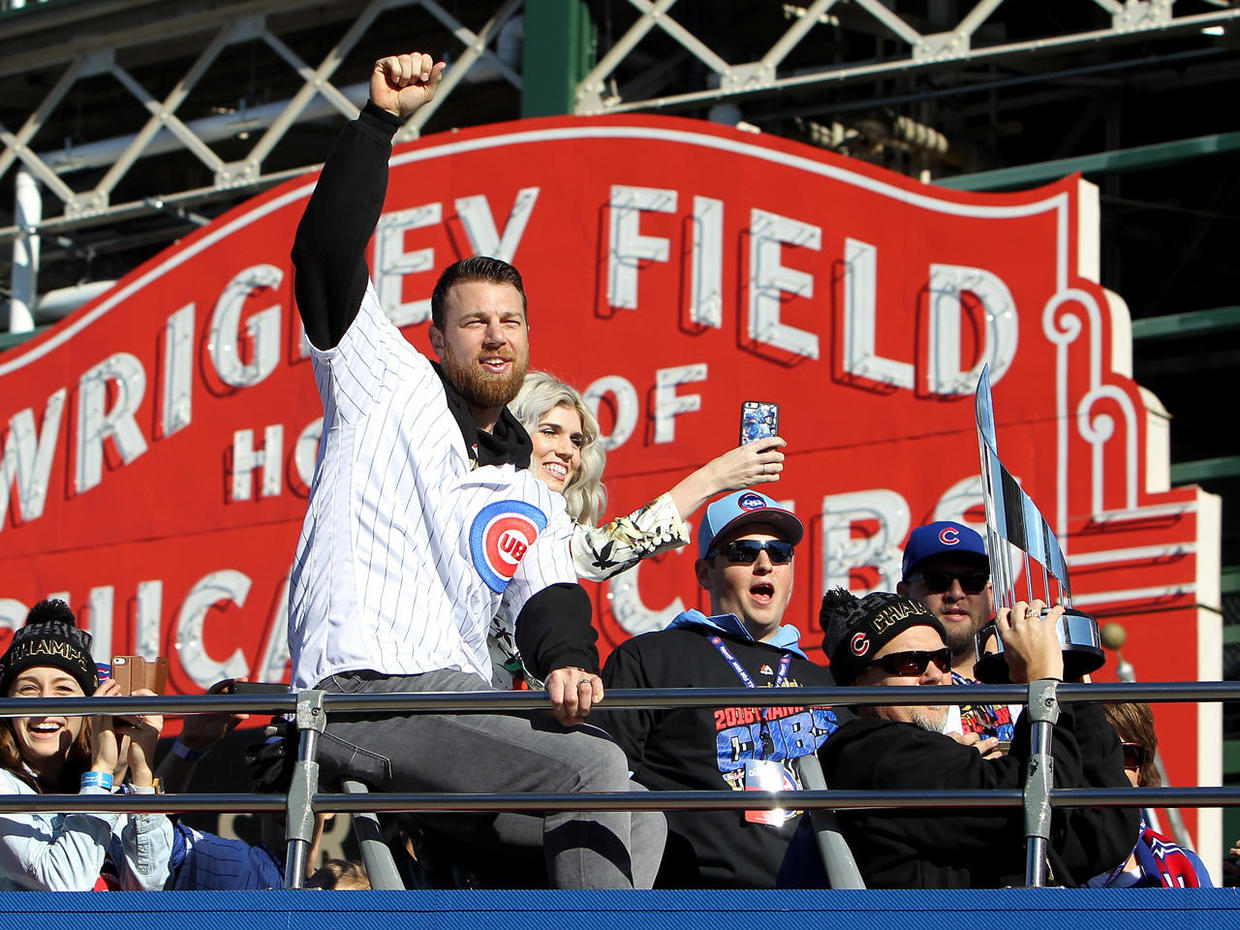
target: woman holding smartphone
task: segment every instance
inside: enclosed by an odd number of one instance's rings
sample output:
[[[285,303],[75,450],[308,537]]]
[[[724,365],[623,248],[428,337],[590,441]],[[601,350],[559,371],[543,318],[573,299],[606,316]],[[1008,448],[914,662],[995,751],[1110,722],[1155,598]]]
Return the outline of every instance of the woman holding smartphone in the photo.
[[[129,890],[159,890],[167,878],[172,836],[169,820],[160,814],[80,813],[0,813],[0,890],[59,890],[84,891],[117,887]],[[0,723],[0,794],[78,793],[89,795],[112,794],[116,774],[127,763],[131,779],[128,793],[155,793],[151,764],[163,717],[152,715],[133,717],[48,715],[9,718]],[[117,697],[120,687],[110,679],[101,684],[90,650],[91,636],[76,627],[73,613],[62,600],[36,603],[0,661],[0,694],[7,698]],[[115,875],[104,876],[105,861],[114,867]]]
[[[572,543],[576,572],[585,580],[602,581],[633,567],[641,560],[690,543],[689,529],[685,521],[708,501],[719,494],[779,480],[783,468],[785,439],[774,435],[733,448],[701,466],[669,490],[632,513],[596,526],[608,498],[601,479],[606,461],[597,420],[576,389],[546,373],[535,370],[526,375],[521,391],[508,407],[528,431],[532,442],[531,469],[539,479],[564,496],[569,514],[577,524]],[[495,686],[506,689],[524,676],[512,631],[497,621],[492,626],[490,640]]]

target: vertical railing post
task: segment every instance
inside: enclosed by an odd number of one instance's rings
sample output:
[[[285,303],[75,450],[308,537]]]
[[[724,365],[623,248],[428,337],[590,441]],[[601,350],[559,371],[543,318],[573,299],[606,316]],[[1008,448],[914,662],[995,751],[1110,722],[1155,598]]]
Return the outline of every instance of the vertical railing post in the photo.
[[[1026,886],[1037,887],[1044,885],[1046,880],[1045,866],[1051,825],[1050,793],[1053,783],[1053,759],[1051,753],[1054,723],[1058,721],[1060,710],[1057,694],[1058,679],[1040,679],[1029,683],[1028,710],[1031,721],[1031,748],[1024,790],[1024,818],[1027,843]]]
[[[319,767],[316,760],[319,736],[324,730],[326,718],[323,706],[324,691],[307,690],[299,693],[296,710],[296,723],[299,733],[298,755],[287,797],[285,889],[298,889],[304,886],[306,865],[315,825],[313,799],[318,790]]]

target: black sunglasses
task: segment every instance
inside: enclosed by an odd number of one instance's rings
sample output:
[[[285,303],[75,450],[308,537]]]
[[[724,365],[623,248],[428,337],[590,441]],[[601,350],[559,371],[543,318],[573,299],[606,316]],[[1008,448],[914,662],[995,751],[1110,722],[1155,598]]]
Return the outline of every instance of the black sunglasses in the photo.
[[[781,540],[735,540],[730,542],[721,550],[715,550],[714,555],[723,555],[730,564],[751,564],[755,562],[762,551],[766,551],[772,564],[787,564],[792,560],[794,552],[794,544]]]
[[[1124,741],[1122,745],[1124,764],[1125,769],[1138,770],[1145,764],[1149,755],[1148,751],[1145,746],[1137,743]]]
[[[881,668],[890,674],[901,676],[921,676],[932,661],[942,673],[948,673],[951,669],[952,654],[949,648],[945,647],[934,651],[908,651],[891,653],[871,661],[868,665]]]
[[[940,570],[928,570],[911,574],[908,580],[920,578],[924,583],[929,593],[938,594],[944,593],[951,588],[953,580],[958,580],[964,593],[968,595],[977,595],[983,592],[989,580],[989,573],[980,571],[974,572],[957,573]]]

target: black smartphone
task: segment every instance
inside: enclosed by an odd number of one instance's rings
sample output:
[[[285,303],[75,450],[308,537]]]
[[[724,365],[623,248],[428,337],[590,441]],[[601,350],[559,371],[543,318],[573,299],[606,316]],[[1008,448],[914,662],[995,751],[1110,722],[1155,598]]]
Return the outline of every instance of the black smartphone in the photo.
[[[289,686],[285,684],[265,682],[233,681],[231,685],[226,689],[224,693],[237,694],[257,695],[288,694]]]
[[[742,405],[740,428],[740,445],[779,434],[779,405],[771,402],[745,401]]]

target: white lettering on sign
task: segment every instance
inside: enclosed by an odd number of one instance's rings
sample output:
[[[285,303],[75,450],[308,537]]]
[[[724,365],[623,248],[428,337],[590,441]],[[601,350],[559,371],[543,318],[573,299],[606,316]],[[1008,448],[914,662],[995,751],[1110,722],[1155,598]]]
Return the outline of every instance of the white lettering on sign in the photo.
[[[458,198],[455,204],[474,254],[497,258],[512,263],[539,194],[539,187],[528,187],[520,190],[517,194],[502,236],[498,232],[487,198],[481,195]]]
[[[750,244],[750,288],[748,333],[751,339],[791,353],[813,359],[819,358],[819,343],[817,335],[781,322],[781,307],[786,293],[809,299],[814,296],[814,278],[810,273],[782,265],[784,244],[820,251],[822,234],[819,227],[755,208],[751,213]]]
[[[686,260],[688,304],[679,317],[693,325],[717,330],[724,325],[723,282],[732,275],[723,265],[748,235],[749,291],[736,299],[748,309],[747,334],[751,342],[808,358],[819,359],[821,332],[832,333],[829,324],[811,330],[789,325],[782,317],[788,296],[811,299],[826,285],[788,256],[793,248],[821,252],[821,227],[762,209],[751,210],[750,225],[733,244],[724,241],[724,202],[693,194],[692,213],[677,226],[690,241],[682,244],[640,232],[643,213],[675,213],[681,196],[676,190],[614,185],[608,202],[609,299],[614,307],[638,308],[638,272],[643,261],[668,261],[673,249]],[[965,265],[933,263],[928,266],[927,342],[918,359],[879,356],[878,251],[871,243],[844,239],[841,369],[849,377],[913,391],[921,378],[922,390],[945,397],[968,393],[982,364],[989,362],[996,382],[1013,362],[1018,342],[1018,320],[1010,288],[994,271]],[[223,383],[238,388],[259,384],[277,368],[283,345],[296,362],[307,352],[298,319],[284,342],[281,338],[283,308],[278,303],[242,320],[245,304],[259,292],[282,285],[285,273],[275,265],[255,264],[236,273],[217,297],[207,333],[207,353]],[[70,443],[73,493],[82,493],[102,481],[105,441],[111,439],[122,463],[127,465],[147,450],[148,440],[137,423],[148,375],[138,357],[119,352],[81,375],[76,432]],[[0,468],[0,528],[6,524],[14,497],[13,523],[28,522],[44,514],[68,391],[61,389],[50,395],[39,430],[31,408],[10,415]],[[405,276],[435,270],[432,249],[406,251],[405,233],[445,222],[441,203],[383,214],[376,232],[375,280],[386,308],[403,326],[429,316],[429,300],[405,302],[401,298]],[[284,450],[281,427],[268,427],[261,451],[247,430],[236,434],[230,500],[252,499],[254,470],[262,468],[260,498],[280,494],[285,473],[299,495],[311,481],[321,425],[316,420],[298,435],[289,469],[276,465]],[[162,440],[193,423],[196,302],[187,302],[169,315],[163,325],[159,399],[153,435]],[[485,195],[457,198],[455,206],[473,249],[512,259],[538,201],[539,187],[521,188],[501,233]],[[661,444],[674,441],[676,417],[703,409],[699,394],[677,395],[677,385],[705,379],[705,366],[689,365],[659,370],[651,397],[652,441]],[[610,394],[616,409],[603,447],[614,451],[634,437],[644,405],[632,381],[617,374],[596,379],[584,394],[596,412]],[[965,317],[977,317],[976,349],[965,359]],[[831,268],[827,257],[815,257],[815,268]]]
[[[431,320],[431,302],[429,298],[406,302],[403,297],[405,275],[433,272],[436,268],[433,248],[423,248],[406,251],[405,238],[406,231],[439,225],[442,221],[442,205],[437,202],[408,209],[381,214],[374,237],[373,281],[381,303],[390,319],[398,326],[406,326]]]
[[[678,395],[675,390],[677,385],[707,380],[708,367],[706,363],[689,365],[657,370],[654,407],[654,444],[672,443],[675,438],[675,417],[681,414],[701,410],[701,396],[697,394]]]
[[[294,448],[294,464],[300,479],[305,486],[309,487],[312,482],[317,459],[323,419],[319,417],[306,426],[298,436]]]
[[[67,392],[63,387],[51,394],[44,408],[42,430],[36,430],[33,411],[26,407],[11,418],[0,464],[0,531],[8,524],[6,519],[12,486],[16,485],[18,506],[14,522],[28,522],[41,516],[44,510],[50,481],[51,467],[60,432],[63,410]]]
[[[1018,339],[1017,311],[1010,290],[998,276],[987,270],[957,265],[931,264],[929,290],[930,298],[929,345],[926,385],[931,393],[943,395],[972,395],[983,367],[989,363],[993,381],[1000,379],[1014,360]],[[972,294],[980,303],[982,341],[980,356],[968,370],[963,370],[961,355],[962,318],[964,314],[963,298],[966,293]]]
[[[690,256],[691,266],[691,282],[689,316],[691,323],[721,329],[723,321],[723,227],[724,205],[722,200],[695,196],[693,202],[693,230]]]
[[[163,655],[161,628],[163,584],[161,580],[150,580],[138,583],[136,595],[136,606],[133,641],[134,645],[133,653],[147,657]]]
[[[235,431],[232,452],[232,500],[237,501],[252,499],[253,471],[257,468],[262,471],[261,498],[268,498],[280,495],[283,458],[283,425],[276,424],[267,426],[264,431],[264,444],[262,449],[256,451],[253,446],[253,430],[246,429]]]
[[[11,598],[0,598],[0,628],[15,631],[24,625],[29,609],[23,602]]]
[[[114,588],[110,586],[91,587],[88,597],[89,630],[93,638],[92,653],[105,660],[114,654],[112,644],[114,596]]]
[[[610,393],[615,399],[615,415],[613,428],[609,435],[600,435],[600,443],[607,452],[623,445],[632,435],[636,427],[639,405],[637,393],[631,382],[619,375],[609,375],[598,379],[591,383],[583,393],[583,398],[597,419],[603,399]]]
[[[75,489],[80,494],[99,484],[102,474],[104,440],[111,438],[124,463],[129,464],[146,451],[147,444],[134,416],[144,396],[146,383],[145,371],[140,361],[130,353],[117,353],[82,374],[79,387],[77,443]],[[116,384],[116,401],[111,411],[104,412],[109,382]]]
[[[204,641],[204,629],[208,611],[218,602],[227,601],[243,608],[251,585],[251,578],[237,570],[225,569],[208,574],[195,584],[183,603],[177,620],[175,645],[182,668],[197,685],[204,689],[222,678],[234,678],[248,675],[250,667],[239,647],[222,663],[211,658],[206,651]]]
[[[282,682],[288,680],[290,670],[291,656],[289,648],[287,604],[288,600],[289,579],[286,574],[276,602],[275,614],[271,622],[265,644],[256,669],[257,680],[269,682]]]
[[[613,185],[609,201],[608,294],[609,306],[635,310],[638,306],[638,272],[642,261],[668,262],[670,245],[666,238],[641,235],[640,230],[641,212],[674,213],[677,206],[677,191],[664,189]]]
[[[247,364],[242,361],[240,347],[240,324],[245,302],[264,290],[277,288],[283,280],[283,270],[272,265],[260,264],[241,270],[225,287],[216,304],[210,326],[208,350],[217,373],[223,383],[232,387],[247,387],[261,382],[272,373],[278,363],[280,355],[281,306],[277,304],[251,316],[246,323],[246,332],[251,344],[251,359]]]
[[[683,601],[677,596],[667,607],[656,609],[647,607],[640,594],[639,575],[642,563],[638,562],[630,569],[607,581],[607,595],[614,618],[625,631],[632,635],[664,629],[670,621],[685,609]]]
[[[844,264],[844,343],[842,355],[843,370],[850,375],[883,384],[912,390],[914,386],[914,367],[911,363],[880,357],[876,351],[877,309],[877,250],[873,245],[846,238]]]
[[[163,390],[161,420],[161,438],[165,438],[189,425],[192,420],[193,343],[195,324],[195,305],[191,303],[170,315],[165,326]]]
[[[896,491],[885,489],[872,489],[825,496],[822,503],[822,521],[823,581],[824,591],[837,587],[850,588],[850,576],[857,569],[871,569],[880,576],[880,583],[870,588],[854,589],[859,594],[874,590],[894,591],[901,578],[902,550],[898,547],[910,530],[910,509],[904,497]],[[852,529],[860,523],[873,532],[855,535]]]
[[[949,487],[940,498],[933,516],[933,521],[950,521],[969,525],[981,535],[985,536],[985,526],[983,509],[984,503],[980,476],[974,475],[960,480]],[[967,519],[971,510],[983,519],[979,522]]]

